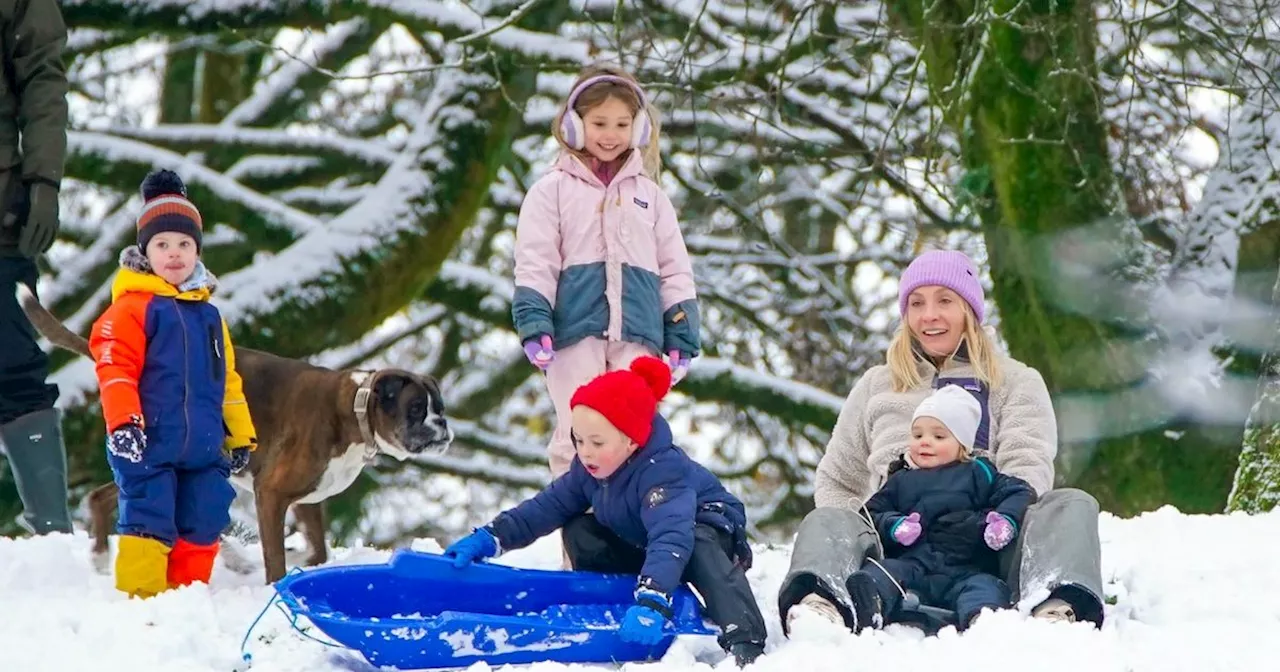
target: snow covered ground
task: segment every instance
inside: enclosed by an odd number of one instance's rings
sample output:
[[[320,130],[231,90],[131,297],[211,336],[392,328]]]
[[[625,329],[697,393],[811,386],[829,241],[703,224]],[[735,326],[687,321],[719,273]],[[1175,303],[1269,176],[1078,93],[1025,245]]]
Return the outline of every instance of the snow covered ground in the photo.
[[[962,636],[949,629],[932,639],[900,626],[856,637],[824,622],[801,619],[790,641],[782,637],[776,616],[775,593],[788,565],[789,548],[757,548],[756,563],[749,576],[771,627],[768,653],[753,669],[762,672],[850,672],[856,670],[1030,670],[1196,672],[1269,669],[1280,654],[1280,515],[1187,516],[1165,508],[1130,520],[1102,515],[1103,562],[1109,602],[1106,627],[1043,623],[1015,611],[990,615]],[[111,579],[92,570],[87,537],[80,533],[33,539],[0,539],[0,670],[21,672],[91,670],[229,671],[241,667],[241,638],[273,593],[257,576],[240,576],[219,565],[211,586],[197,585],[143,601],[127,599],[113,589]],[[295,633],[279,610],[271,609],[256,626],[248,646],[255,672],[371,671],[375,669],[356,653],[323,646]],[[677,642],[662,661],[627,669],[675,672],[733,668],[708,637]],[[525,567],[556,568],[560,557],[557,534],[503,557],[500,562]],[[335,549],[334,563],[381,562],[388,550]],[[555,662],[529,666],[531,672],[559,672],[568,668]],[[420,550],[439,550],[434,540],[420,540],[413,545]],[[470,672],[485,672],[487,666],[479,663]]]

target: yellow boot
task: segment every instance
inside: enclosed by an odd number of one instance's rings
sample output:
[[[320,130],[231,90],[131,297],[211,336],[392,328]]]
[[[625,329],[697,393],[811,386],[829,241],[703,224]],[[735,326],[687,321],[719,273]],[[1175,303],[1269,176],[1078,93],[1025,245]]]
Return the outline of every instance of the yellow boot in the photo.
[[[117,589],[133,597],[148,598],[168,589],[167,573],[170,548],[162,542],[154,539],[122,534],[119,538],[119,548],[115,567],[116,585]]]

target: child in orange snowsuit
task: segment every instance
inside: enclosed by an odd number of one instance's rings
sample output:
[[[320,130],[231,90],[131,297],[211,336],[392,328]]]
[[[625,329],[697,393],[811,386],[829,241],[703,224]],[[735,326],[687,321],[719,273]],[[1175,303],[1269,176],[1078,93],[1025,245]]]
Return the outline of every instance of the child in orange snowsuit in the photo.
[[[95,360],[106,424],[108,460],[119,488],[119,548],[115,566],[116,588],[132,596],[145,597],[197,581],[208,582],[234,494],[228,475],[243,469],[256,445],[255,431],[235,365],[234,353],[226,324],[209,299],[217,282],[199,260],[203,222],[178,176],[170,170],[152,172],[141,185],[145,203],[138,220],[138,244],[125,249],[112,288],[112,304],[93,326],[89,344]]]

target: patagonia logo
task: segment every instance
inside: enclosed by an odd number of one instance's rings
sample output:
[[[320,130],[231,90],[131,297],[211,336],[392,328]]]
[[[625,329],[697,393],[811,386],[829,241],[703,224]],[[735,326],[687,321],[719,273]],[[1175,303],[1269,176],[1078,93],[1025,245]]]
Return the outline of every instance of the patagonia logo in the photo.
[[[649,206],[647,202],[642,200],[637,197],[633,197],[633,202],[642,208],[647,209]]]

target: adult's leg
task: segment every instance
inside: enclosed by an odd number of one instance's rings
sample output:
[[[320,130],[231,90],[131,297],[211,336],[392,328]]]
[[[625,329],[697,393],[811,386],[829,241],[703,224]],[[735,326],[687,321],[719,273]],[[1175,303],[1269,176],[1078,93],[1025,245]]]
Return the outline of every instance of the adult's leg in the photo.
[[[0,427],[0,440],[3,444],[23,507],[18,523],[27,531],[34,534],[45,534],[53,532],[73,532],[68,500],[66,452],[62,436],[60,410],[53,408],[45,408],[19,417]]]
[[[852,510],[824,507],[813,510],[801,522],[793,548],[790,568],[781,586],[778,597],[779,613],[786,633],[788,611],[808,595],[816,595],[836,606],[847,625],[852,629],[854,622],[851,602],[846,586],[846,578],[861,567],[865,558],[879,556],[876,532],[861,515]]]
[[[1075,619],[1089,621],[1100,627],[1103,621],[1103,599],[1100,543],[1098,529],[1099,505],[1094,497],[1078,489],[1065,488],[1050,491],[1028,509],[1009,568],[1008,585],[1016,588],[1016,599],[1047,589],[1050,597],[1045,601],[1060,600],[1069,605]]]
[[[548,449],[548,458],[553,480],[567,472],[575,454],[571,438],[571,413],[569,404],[573,394],[580,387],[606,371],[606,341],[595,338],[586,338],[556,353],[556,358],[546,371],[546,384],[556,412],[556,424]]]
[[[699,524],[694,527],[695,543],[683,579],[693,585],[704,600],[708,617],[719,626],[722,632],[718,641],[723,650],[732,651],[735,645],[748,644],[763,648],[767,634],[763,616],[743,570],[731,560],[733,541],[729,535],[708,525]]]
[[[26,285],[34,294],[38,273],[33,260],[20,257],[0,257],[0,428],[0,442],[4,446],[24,510],[17,522],[31,533],[72,532],[72,527],[67,499],[66,456],[60,426],[60,416],[54,405],[58,396],[58,386],[47,384],[48,358],[38,345],[35,332],[17,303],[15,292],[19,283]]]
[[[645,559],[644,550],[631,545],[622,539],[602,524],[590,512],[578,516],[565,525],[562,530],[565,551],[576,570],[606,573],[616,573],[637,574],[641,569]]]
[[[1012,604],[1010,588],[1004,581],[991,574],[977,572],[956,577],[944,598],[949,602],[957,617],[957,628],[964,631],[984,607],[994,610],[1009,608]]]

